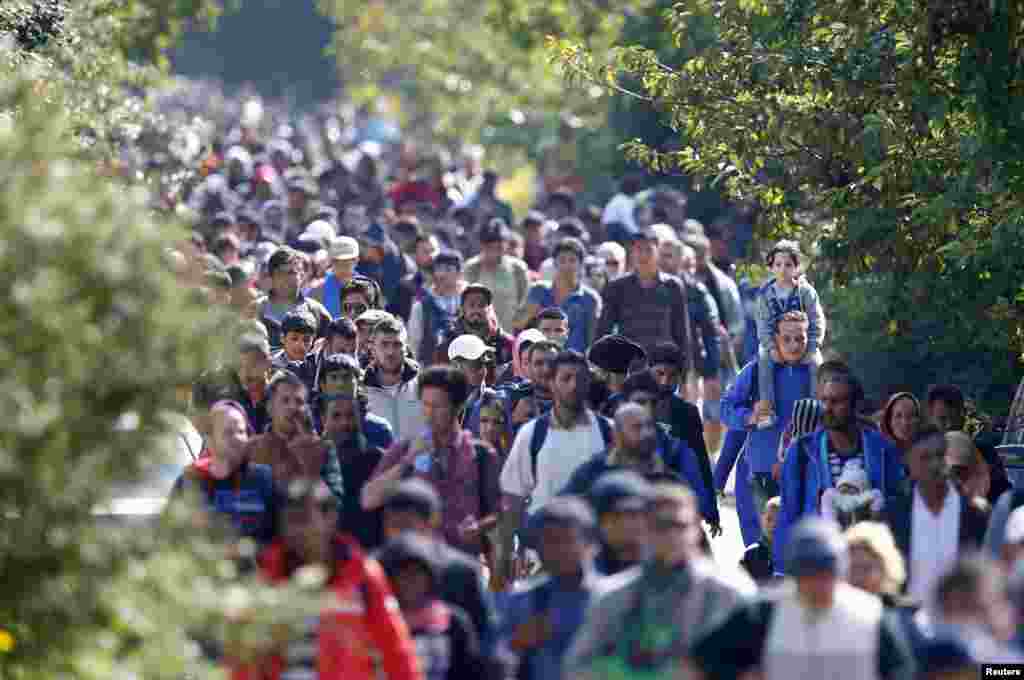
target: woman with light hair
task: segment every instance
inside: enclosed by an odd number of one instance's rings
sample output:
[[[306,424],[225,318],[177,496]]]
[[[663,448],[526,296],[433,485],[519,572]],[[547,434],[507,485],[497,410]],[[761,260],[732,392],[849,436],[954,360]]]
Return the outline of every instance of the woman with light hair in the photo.
[[[901,606],[898,599],[906,579],[906,569],[904,560],[896,545],[892,533],[885,524],[878,522],[861,522],[850,527],[845,533],[849,550],[848,582],[852,585],[879,596],[887,607]]]
[[[962,495],[968,498],[975,498],[986,502],[992,482],[990,469],[983,459],[972,438],[962,431],[950,431],[945,433],[946,443],[946,450],[945,457],[951,480]]]
[[[626,252],[624,247],[618,243],[611,241],[606,241],[598,246],[597,251],[597,255],[604,263],[609,281],[619,277],[626,272]]]

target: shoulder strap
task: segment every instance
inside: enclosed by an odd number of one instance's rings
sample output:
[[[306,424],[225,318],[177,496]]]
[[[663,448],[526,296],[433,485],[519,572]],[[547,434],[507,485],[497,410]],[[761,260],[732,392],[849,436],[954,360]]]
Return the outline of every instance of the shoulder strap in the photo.
[[[802,516],[803,513],[803,504],[805,499],[807,466],[809,458],[809,454],[805,451],[804,444],[804,437],[797,440],[796,455],[797,453],[798,477],[798,495],[799,511]]]
[[[537,480],[536,478],[539,453],[545,441],[550,424],[550,414],[544,414],[536,417],[530,443],[530,448],[531,470],[535,485]]]
[[[594,415],[597,420],[598,426],[603,440],[606,447],[610,446],[613,440],[612,427],[609,419],[596,413]]]
[[[478,500],[481,519],[490,514],[492,509],[488,497],[489,465],[489,450],[487,446],[480,441],[474,441],[474,447],[477,466],[478,484]]]

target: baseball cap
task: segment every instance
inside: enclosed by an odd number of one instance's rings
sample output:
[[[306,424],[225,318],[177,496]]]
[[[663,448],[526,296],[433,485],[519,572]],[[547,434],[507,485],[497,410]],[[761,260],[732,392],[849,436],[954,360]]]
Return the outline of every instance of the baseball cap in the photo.
[[[517,339],[519,347],[523,348],[527,343],[531,345],[541,341],[545,341],[547,338],[539,329],[533,328],[529,328],[520,333]]]
[[[482,357],[488,352],[493,352],[495,349],[487,345],[482,339],[475,335],[469,334],[465,334],[457,337],[449,344],[448,353],[449,360],[454,360],[460,358],[476,361]]]
[[[333,239],[330,243],[329,252],[330,259],[335,260],[351,260],[358,259],[360,255],[359,245],[355,238],[345,236],[341,236]]]
[[[652,488],[649,482],[635,472],[629,471],[606,473],[595,483],[589,495],[589,500],[595,511],[599,516],[611,512],[644,511],[648,509],[650,503]]]
[[[492,292],[488,286],[478,283],[474,283],[467,286],[463,291],[461,295],[460,302],[464,303],[468,296],[475,293],[483,295],[486,301],[486,304],[491,304],[493,299]]]
[[[594,513],[585,501],[580,498],[571,496],[562,496],[549,501],[536,512],[530,520],[530,533],[536,536],[542,527],[550,523],[572,526],[589,533],[594,531],[597,525]]]
[[[330,243],[336,236],[336,231],[333,225],[326,221],[321,219],[313,220],[305,229],[304,233],[315,237],[326,243]]]
[[[846,555],[847,551],[845,539],[833,523],[817,517],[810,517],[797,524],[790,536],[787,547],[785,564],[787,572],[796,577],[829,571],[839,574],[845,572]]]
[[[391,316],[388,312],[378,309],[368,309],[355,319],[355,324],[368,324],[372,327],[381,321]]]
[[[401,511],[406,510],[415,512],[425,517],[432,517],[440,513],[442,508],[441,499],[432,485],[422,479],[411,478],[399,482],[386,497],[382,508]]]

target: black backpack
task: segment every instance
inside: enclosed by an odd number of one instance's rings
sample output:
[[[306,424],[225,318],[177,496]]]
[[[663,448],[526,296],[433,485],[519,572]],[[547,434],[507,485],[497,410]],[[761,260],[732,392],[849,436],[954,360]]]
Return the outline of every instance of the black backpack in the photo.
[[[549,431],[552,414],[549,413],[538,417],[536,419],[530,442],[531,471],[534,479],[536,481],[538,457]],[[599,429],[606,448],[611,446],[613,440],[612,433],[612,426],[610,420],[596,413],[592,415],[597,419]]]

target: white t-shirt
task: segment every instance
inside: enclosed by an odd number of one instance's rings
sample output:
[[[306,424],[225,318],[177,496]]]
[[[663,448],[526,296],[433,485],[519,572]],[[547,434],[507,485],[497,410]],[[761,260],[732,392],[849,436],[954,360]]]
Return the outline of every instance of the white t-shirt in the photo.
[[[619,193],[610,200],[603,211],[602,220],[602,225],[607,225],[611,223],[618,222],[623,224],[632,231],[636,228],[634,217],[635,203],[635,198],[622,193]]]
[[[937,516],[932,514],[925,504],[918,490],[914,488],[911,514],[910,555],[910,580],[907,595],[926,606],[932,602],[934,588],[942,577],[955,562],[959,551],[960,509],[960,497],[955,488],[949,483],[946,497],[941,510]]]
[[[530,453],[530,445],[537,420],[533,419],[522,426],[517,434],[500,476],[500,485],[503,493],[523,497],[531,497],[529,512],[534,512],[556,496],[565,486],[578,467],[606,448],[594,413],[587,411],[587,422],[568,430],[558,428],[552,418],[544,443],[537,455],[537,479],[534,478]]]

